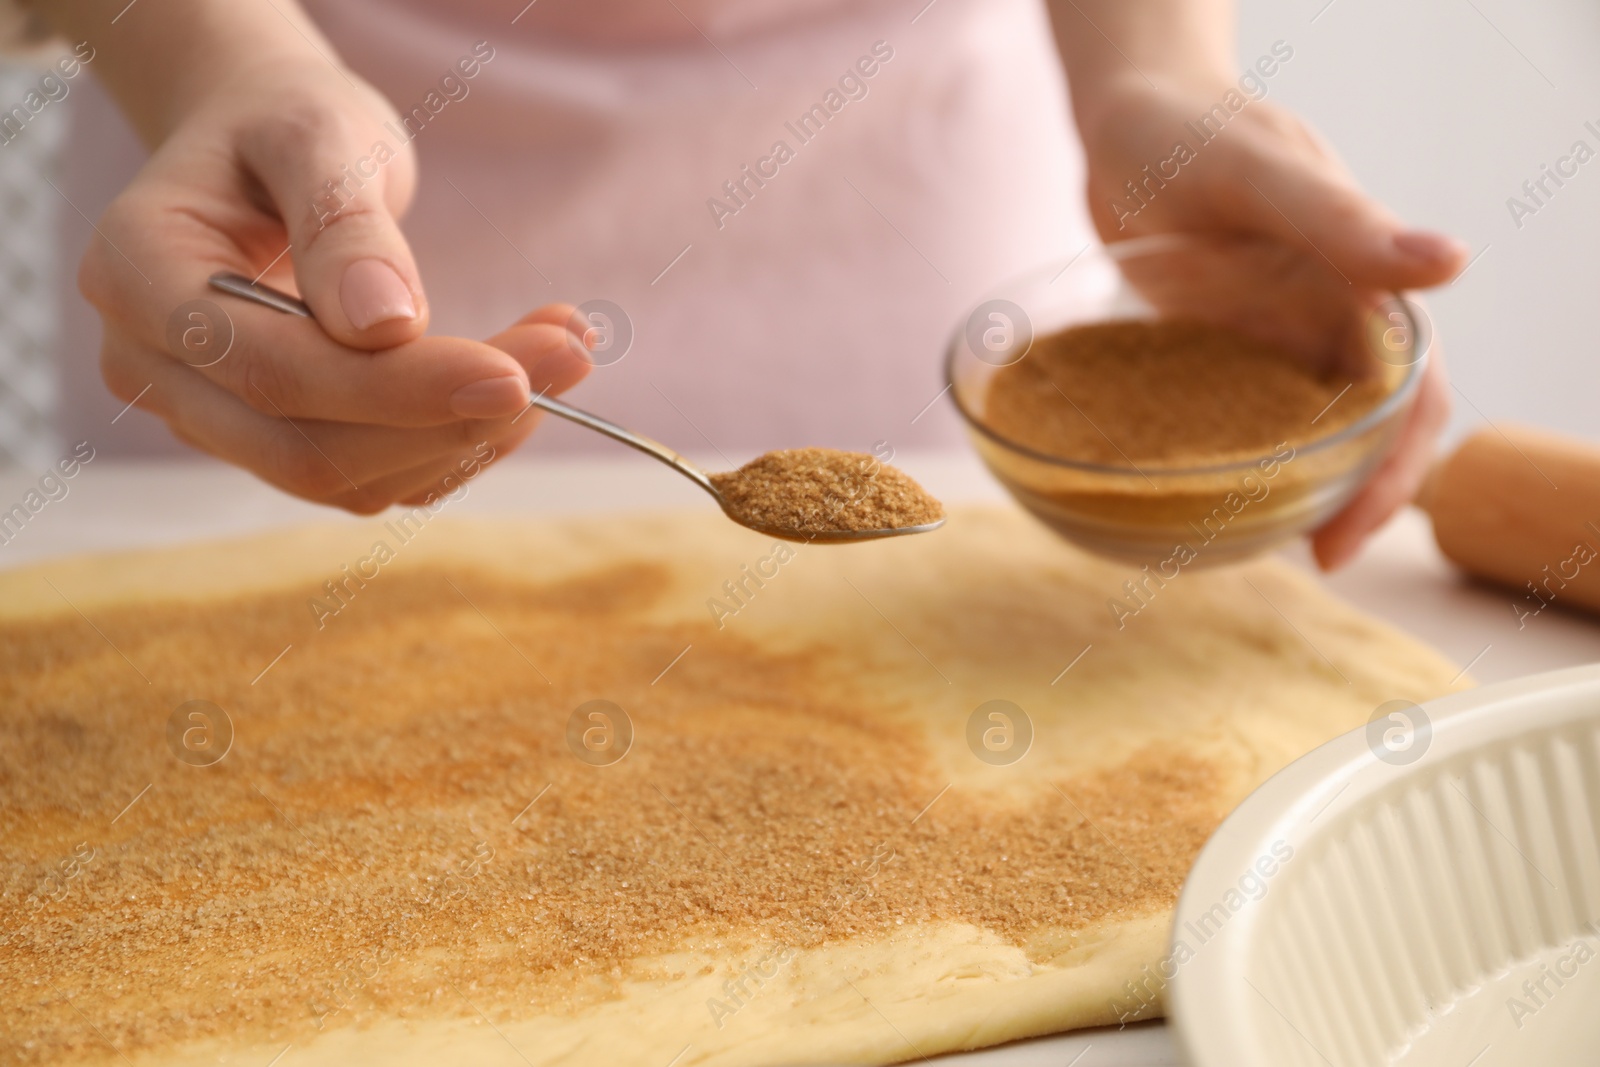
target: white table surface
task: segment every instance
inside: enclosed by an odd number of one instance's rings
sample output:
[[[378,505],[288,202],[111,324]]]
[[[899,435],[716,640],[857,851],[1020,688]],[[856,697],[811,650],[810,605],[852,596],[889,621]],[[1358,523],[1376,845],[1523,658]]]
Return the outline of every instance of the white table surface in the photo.
[[[0,546],[0,570],[75,553],[178,543],[312,523],[351,521],[347,515],[284,496],[241,472],[210,461],[127,462],[98,457],[69,482],[68,496],[46,504],[10,542]],[[1355,563],[1326,582],[1340,596],[1428,641],[1485,682],[1600,660],[1600,622],[1550,608],[1518,630],[1512,594],[1461,579],[1437,553],[1425,516],[1409,511],[1383,531]],[[450,505],[451,515],[546,515],[650,508],[711,506],[700,490],[646,459],[622,453],[616,457],[505,461],[474,481],[466,498]],[[1056,1036],[938,1060],[968,1067],[1174,1067],[1182,1063],[1163,1023]],[[895,462],[947,503],[1004,500],[1004,493],[969,453],[897,455]],[[0,471],[0,512],[20,501],[42,472]],[[1292,563],[1309,568],[1309,555],[1300,546],[1283,552]]]

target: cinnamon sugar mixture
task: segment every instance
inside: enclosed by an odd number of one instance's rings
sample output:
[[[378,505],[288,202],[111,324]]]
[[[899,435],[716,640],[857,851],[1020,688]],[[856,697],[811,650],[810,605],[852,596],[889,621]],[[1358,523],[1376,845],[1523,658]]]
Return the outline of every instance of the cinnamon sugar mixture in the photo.
[[[766,453],[737,470],[709,475],[730,515],[738,522],[771,531],[786,530],[806,534],[904,528],[936,522],[944,517],[943,506],[910,477],[867,454],[812,447]]]
[[[667,585],[666,572],[641,563],[546,587],[450,571],[389,571],[323,632],[308,633],[302,589],[211,604],[105,609],[93,614],[104,641],[74,615],[0,629],[0,1062],[26,1063],[144,1051],[211,1034],[286,1044],[372,1018],[568,1011],[642,974],[641,958],[693,946],[816,945],[945,920],[968,921],[1021,945],[1033,935],[1171,906],[1190,863],[1217,819],[1214,770],[1188,757],[1152,754],[1096,775],[1062,781],[1027,809],[956,796],[911,821],[944,785],[907,713],[864,684],[846,649],[779,655],[697,623],[646,623],[644,613]],[[625,760],[600,768],[579,762],[566,748],[566,720],[577,705],[602,696],[630,713],[636,738]],[[236,730],[232,751],[212,767],[180,764],[166,747],[171,709],[198,697],[227,709]],[[660,687],[650,681],[690,641],[695,649]],[[263,662],[291,640],[295,647],[254,687]]]
[[[1319,378],[1287,352],[1233,330],[1192,320],[1131,321],[1083,325],[1037,340],[1025,358],[996,372],[985,400],[985,422],[1006,437],[1037,452],[1066,459],[1115,466],[1145,463],[1180,465],[1246,459],[1272,452],[1280,442],[1298,443],[1324,436],[1360,418],[1382,399],[1386,388],[1378,379]]]

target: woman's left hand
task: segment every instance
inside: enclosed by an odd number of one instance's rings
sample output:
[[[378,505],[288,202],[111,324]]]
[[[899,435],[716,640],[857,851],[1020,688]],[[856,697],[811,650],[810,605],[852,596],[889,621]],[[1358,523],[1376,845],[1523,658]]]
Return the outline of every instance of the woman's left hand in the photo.
[[[1341,161],[1313,130],[1291,113],[1263,99],[1248,99],[1234,82],[1217,81],[1160,90],[1131,70],[1097,84],[1092,100],[1077,100],[1076,107],[1088,165],[1088,201],[1093,221],[1106,243],[1159,233],[1235,234],[1276,239],[1329,263],[1354,286],[1377,291],[1423,288],[1447,282],[1463,268],[1468,252],[1458,241],[1432,232],[1409,229],[1388,210],[1361,191]],[[1354,556],[1364,541],[1415,496],[1430,464],[1434,445],[1449,415],[1449,391],[1435,338],[1428,368],[1406,422],[1388,456],[1354,500],[1312,536],[1313,551],[1324,570],[1338,567]],[[1203,143],[1196,132],[1198,121],[1230,94],[1246,103],[1235,112],[1223,106],[1227,121]],[[1174,161],[1180,139],[1192,153],[1184,163]],[[1138,198],[1128,188],[1130,181],[1140,189]]]

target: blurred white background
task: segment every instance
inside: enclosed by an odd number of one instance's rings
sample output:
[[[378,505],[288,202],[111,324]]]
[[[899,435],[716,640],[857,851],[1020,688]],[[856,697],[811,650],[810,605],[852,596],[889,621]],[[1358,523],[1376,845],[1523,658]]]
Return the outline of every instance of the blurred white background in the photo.
[[[1363,184],[1406,220],[1457,235],[1482,255],[1462,278],[1428,300],[1458,390],[1452,432],[1460,435],[1490,419],[1522,422],[1599,438],[1600,358],[1594,319],[1600,296],[1596,251],[1600,236],[1600,158],[1593,159],[1518,229],[1505,202],[1581,138],[1600,154],[1600,137],[1583,128],[1586,120],[1600,128],[1600,4],[1588,0],[1302,0],[1241,0],[1240,56],[1253,58],[1281,38],[1296,48],[1295,58],[1271,82],[1273,98],[1305,115],[1336,146]]]
[[[1583,127],[1587,119],[1600,126],[1600,10],[1594,0],[1551,0],[1529,5],[1510,0],[1242,0],[1240,62],[1249,62],[1281,38],[1296,55],[1269,84],[1272,99],[1301,111],[1335,144],[1362,182],[1407,221],[1457,234],[1481,255],[1458,282],[1432,296],[1430,306],[1458,388],[1452,436],[1489,420],[1526,422],[1585,436],[1600,436],[1593,410],[1600,379],[1591,315],[1600,293],[1592,246],[1600,236],[1600,159],[1593,160],[1518,228],[1506,203],[1581,138],[1600,153],[1600,137]],[[40,467],[90,430],[105,455],[184,454],[156,420],[136,411],[109,429],[106,421],[122,406],[96,388],[93,403],[51,412],[57,395],[46,354],[54,347],[78,350],[77,367],[90,368],[99,328],[86,304],[75,297],[57,310],[42,279],[72,275],[94,217],[127,176],[113,173],[53,174],[61,193],[45,181],[65,122],[82,121],[97,143],[132,142],[131,135],[82,76],[67,99],[47,107],[14,142],[0,146],[0,461]],[[37,72],[0,72],[7,100],[20,99]]]

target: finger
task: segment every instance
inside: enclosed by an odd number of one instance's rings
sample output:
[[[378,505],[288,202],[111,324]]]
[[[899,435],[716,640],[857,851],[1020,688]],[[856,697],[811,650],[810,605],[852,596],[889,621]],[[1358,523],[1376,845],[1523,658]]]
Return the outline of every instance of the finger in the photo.
[[[1241,216],[1234,222],[1253,226],[1319,256],[1350,284],[1393,289],[1423,288],[1444,283],[1461,271],[1469,250],[1457,240],[1431,231],[1411,229],[1333,169],[1319,169],[1299,156],[1290,157],[1283,145],[1248,149],[1255,157],[1249,168],[1251,175],[1236,189],[1234,199]]]
[[[234,352],[200,370],[263,413],[282,417],[401,426],[443,425],[464,418],[493,419],[521,412],[531,392],[561,393],[583,378],[591,368],[574,337],[563,327],[546,322],[515,326],[484,343],[453,337],[427,337],[375,354],[347,348],[322,336],[312,322],[245,304],[229,316],[236,319]]]
[[[501,455],[499,445],[485,438],[471,448],[375,481],[363,489],[358,504],[374,499],[387,501],[389,506],[398,505],[438,507],[441,500],[460,501],[470,489],[470,482]],[[344,507],[342,495],[329,502]]]
[[[1354,500],[1312,536],[1313,553],[1321,569],[1329,572],[1348,563],[1357,553],[1365,540],[1415,497],[1431,465],[1436,441],[1448,419],[1450,408],[1448,387],[1442,362],[1436,347],[1414,402],[1392,450]]]
[[[253,471],[271,483],[292,493],[366,513],[437,482],[447,472],[439,467],[467,446],[492,442],[504,453],[514,448],[538,425],[537,411],[518,419],[464,420],[422,429],[401,429],[269,416],[257,410],[240,408],[241,402],[186,368],[148,350],[131,350],[114,359],[108,346],[105,372],[112,391],[127,401],[141,395],[140,406],[155,410],[187,442]],[[560,327],[543,323],[510,328],[490,340],[527,366],[532,390],[553,394],[564,391],[588,373],[589,363],[572,352],[571,335]],[[531,386],[522,384],[518,396],[520,411]]]
[[[587,360],[574,354],[572,343],[577,338],[565,329],[573,310],[570,305],[552,305],[529,314],[510,330],[491,338],[490,342],[523,353],[544,352],[540,355],[526,357],[532,390],[543,395],[559,394],[581,380],[592,369]],[[395,496],[402,503],[414,505],[428,503],[440,496],[448,496],[454,491],[448,480],[460,471],[450,462],[423,465],[383,480],[372,487],[378,492]],[[490,441],[495,454],[481,461],[484,468],[516,449],[534,431],[543,414],[530,406]],[[525,335],[531,335],[533,341],[523,340]]]
[[[536,411],[498,435],[481,441],[472,449],[419,466],[374,482],[369,488],[373,493],[390,498],[399,503],[412,506],[436,504],[439,498],[459,499],[464,493],[462,487],[493,464],[509,454],[530,435],[540,422],[541,413]]]
[[[232,347],[218,360],[187,363],[258,411],[272,416],[404,427],[440,426],[465,418],[493,418],[513,414],[525,404],[529,389],[528,375],[517,353],[498,346],[455,337],[424,337],[383,351],[371,352],[345,347],[326,335],[312,321],[225,297],[228,323],[217,324],[220,330],[232,326]],[[520,334],[511,343],[523,343]]]
[[[521,399],[526,406],[529,393],[556,395],[565,392],[587,376],[592,366],[583,354],[584,350],[577,338],[563,326],[542,322],[528,325],[520,323],[490,338],[487,344],[510,355],[525,371],[529,384]]]
[[[182,440],[248,470],[294,495],[366,511],[392,501],[373,492],[373,485],[384,478],[461,453],[488,437],[508,433],[512,420],[461,420],[445,425],[410,429],[310,420],[292,420],[263,414],[201,376],[154,351],[125,349],[110,341],[103,357],[103,372],[113,393],[162,417]]]
[[[377,354],[339,344],[310,320],[282,313],[209,289],[205,278],[217,269],[252,270],[232,241],[199,211],[170,202],[170,198],[146,188],[120,198],[101,222],[116,250],[86,256],[79,283],[108,323],[108,329],[129,332],[230,391],[251,407],[267,415],[401,426],[439,425],[461,418],[492,418],[516,413],[527,402],[527,373],[514,356],[492,346],[462,338],[424,337]]]
[[[517,326],[489,340],[521,355],[528,368],[532,391],[541,395],[560,394],[585,377],[592,367],[585,358],[574,354],[575,337],[562,326],[553,327],[550,320],[566,321],[567,315],[558,305],[554,312],[543,316],[545,320],[532,326],[522,325],[541,317],[539,311],[524,317]],[[371,488],[411,505],[428,503],[440,496],[448,496],[454,492],[449,479],[459,472],[449,462],[424,465],[383,480]],[[481,463],[485,467],[513,451],[529,436],[541,421],[542,413],[530,405],[514,418],[491,424],[500,434],[488,440],[495,453]]]
[[[300,104],[283,108],[240,133],[240,160],[260,181],[287,227],[297,287],[324,329],[337,341],[355,348],[382,350],[420,337],[426,329],[428,310],[418,270],[396,220],[410,196],[409,163],[394,161],[381,143],[387,137],[375,121],[320,105]]]
[[[581,337],[582,324],[576,319],[578,308],[568,303],[552,303],[537,308],[522,317],[515,325],[526,325],[545,324],[559,326],[570,330]]]

